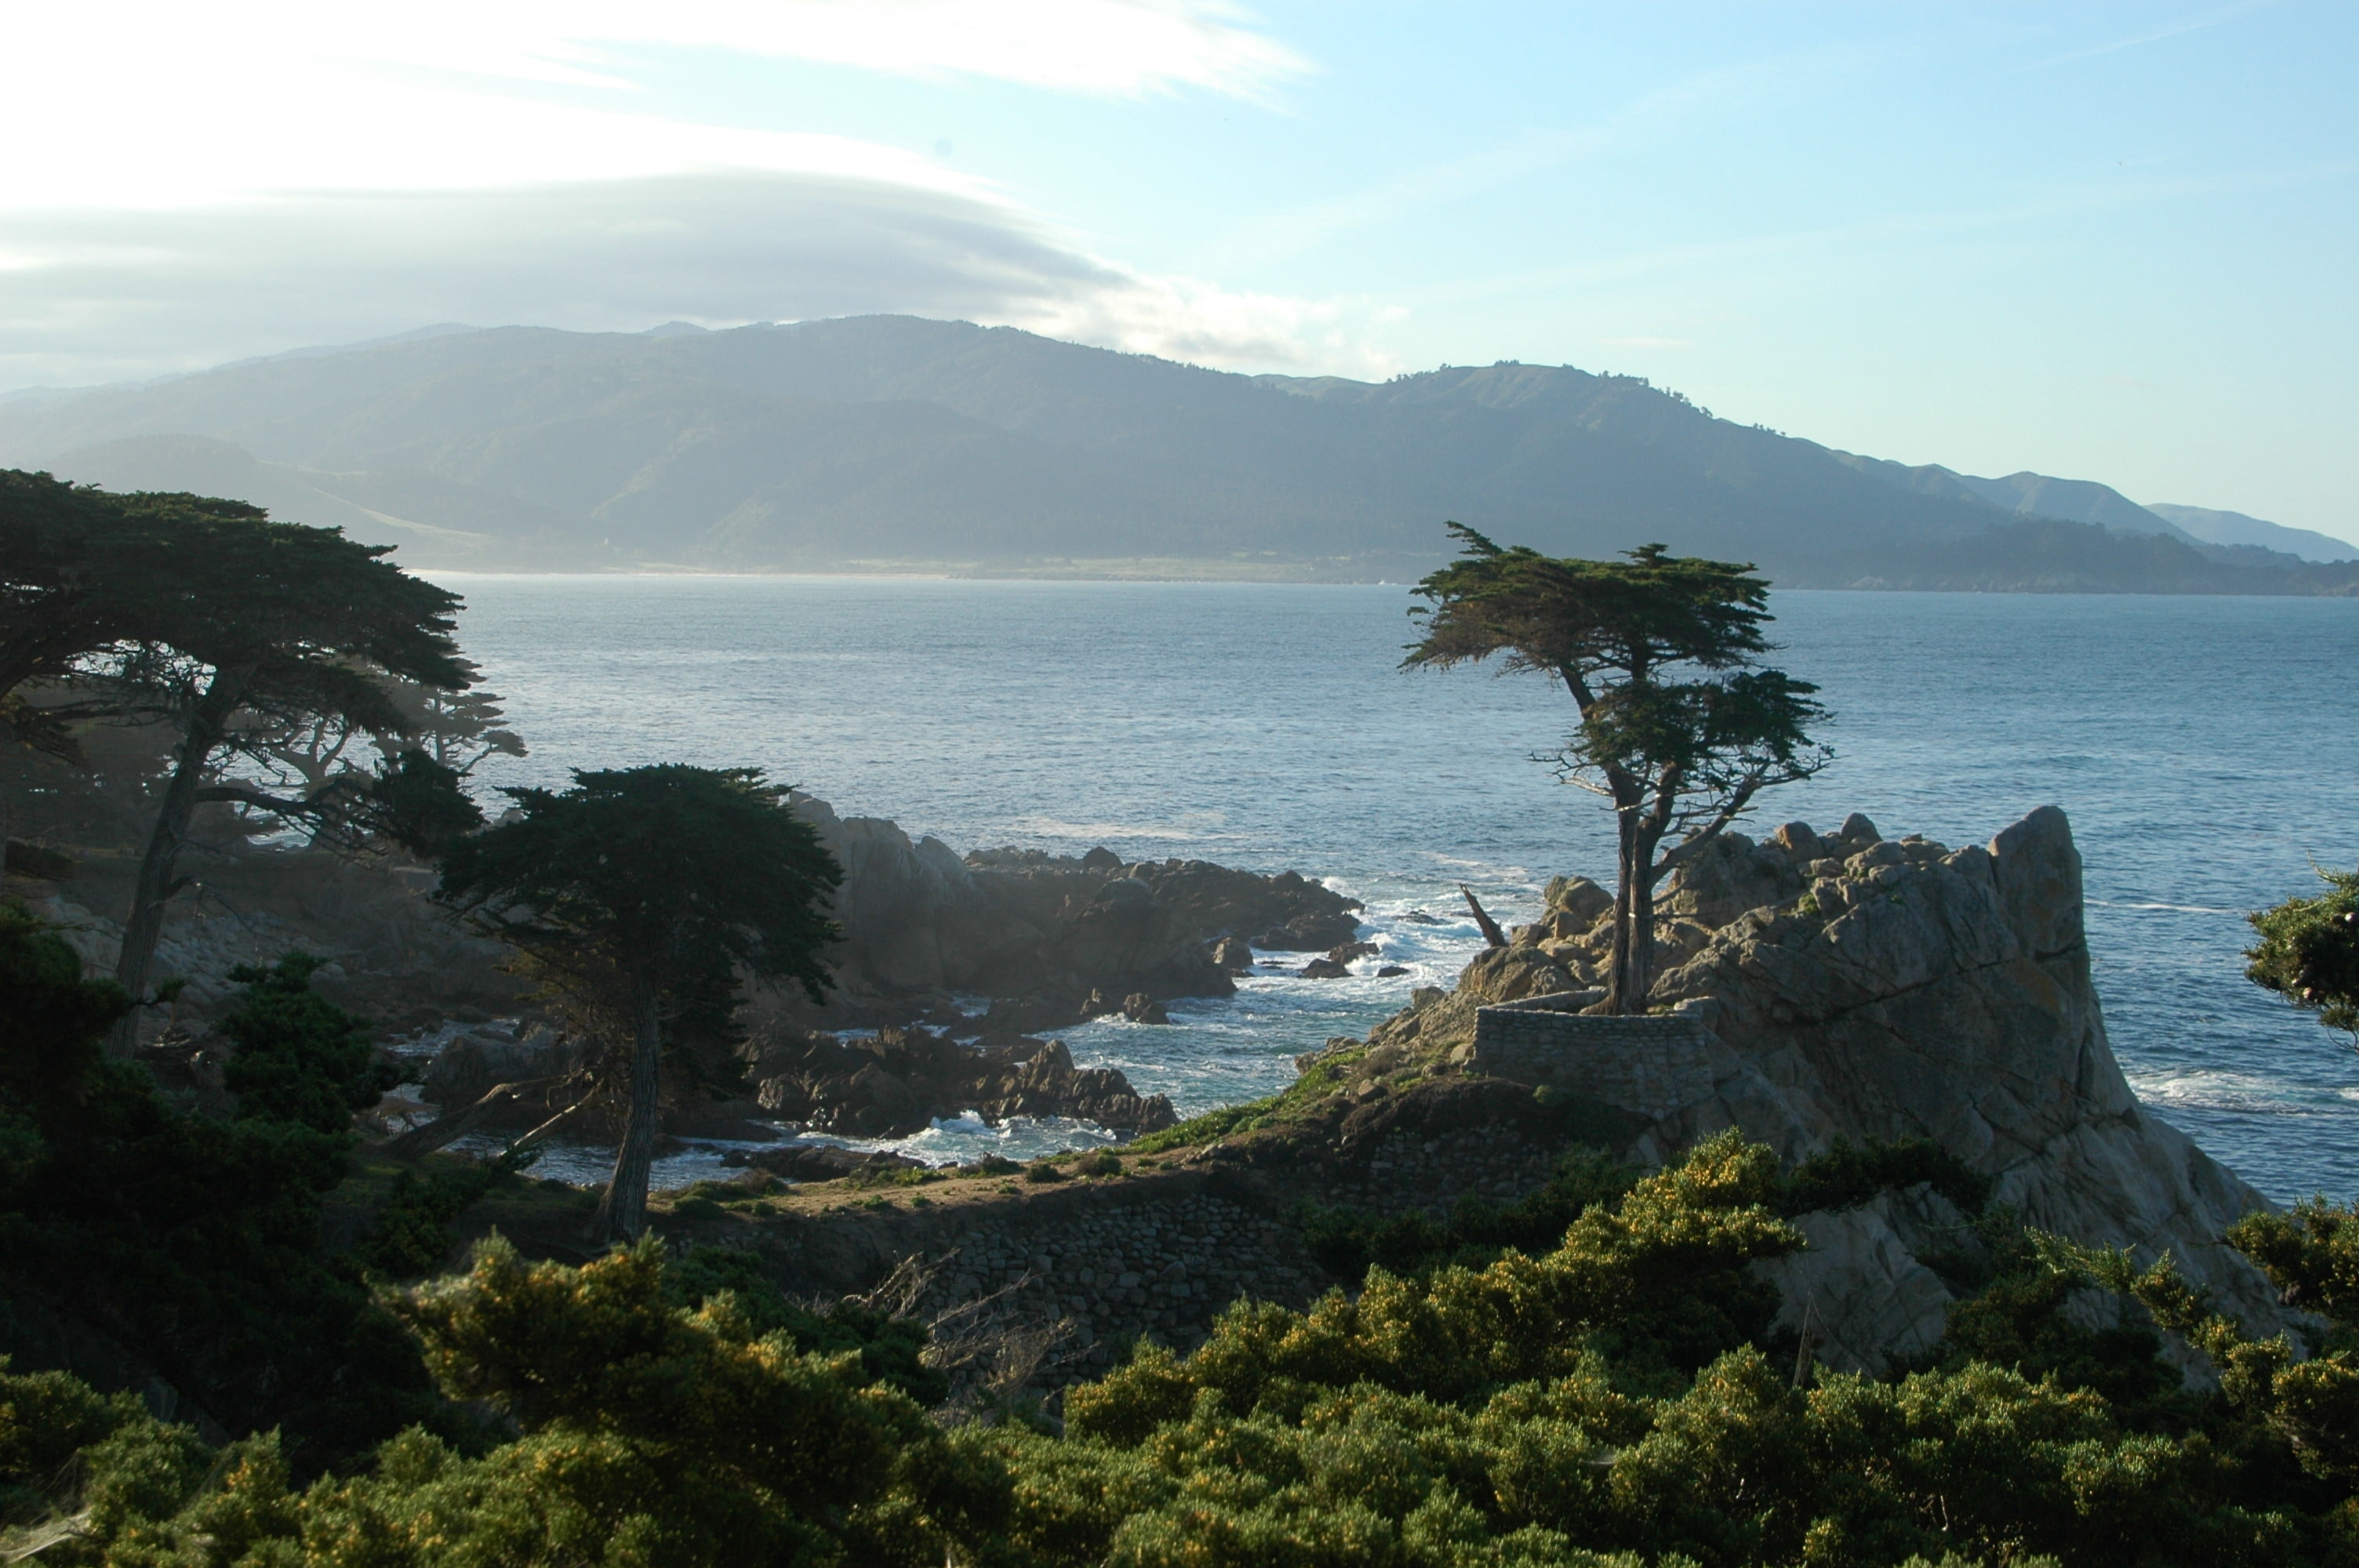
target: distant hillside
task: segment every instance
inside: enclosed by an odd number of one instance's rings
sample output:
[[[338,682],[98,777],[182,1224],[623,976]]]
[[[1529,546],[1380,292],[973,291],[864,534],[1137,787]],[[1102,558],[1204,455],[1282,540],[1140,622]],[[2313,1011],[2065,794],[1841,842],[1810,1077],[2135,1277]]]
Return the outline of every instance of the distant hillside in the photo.
[[[116,487],[185,487],[247,496],[294,520],[337,524],[422,566],[571,568],[665,565],[738,569],[920,569],[1402,579],[1440,559],[1446,517],[1557,553],[1603,554],[1658,538],[1678,550],[1754,560],[1788,585],[2318,592],[2359,584],[2359,572],[2259,552],[2230,561],[2105,488],[2023,475],[1992,481],[1880,462],[1715,418],[1643,381],[1516,363],[1439,370],[1383,384],[1236,375],[961,323],[877,316],[709,333],[674,327],[633,336],[518,328],[431,334],[241,363],[155,385],[0,401],[0,461]],[[2076,507],[2055,527],[2023,523]]]
[[[2359,561],[2359,546],[2318,532],[2284,526],[2238,513],[2157,503],[2146,508],[2197,539],[2212,545],[2234,547],[2257,547],[2288,554],[2313,562]]]

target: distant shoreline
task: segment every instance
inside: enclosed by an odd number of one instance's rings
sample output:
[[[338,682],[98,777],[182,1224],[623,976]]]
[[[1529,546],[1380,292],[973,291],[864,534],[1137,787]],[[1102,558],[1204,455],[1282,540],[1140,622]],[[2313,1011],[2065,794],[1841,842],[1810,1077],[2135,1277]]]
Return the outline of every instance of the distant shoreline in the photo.
[[[400,561],[397,563],[421,575],[516,578],[780,579],[1005,582],[1069,582],[1412,588],[1423,575],[1443,564],[1441,558],[1396,568],[1381,575],[1352,575],[1319,568],[1318,563],[1244,563],[1149,557],[997,566],[982,563],[917,562],[855,567],[840,566],[729,568],[654,562],[614,567],[572,568]],[[1769,574],[1774,588],[1789,591],[1994,594],[2097,597],[2359,599],[2359,579],[2339,587],[2313,589],[2255,587],[2247,589],[2114,588],[2085,583],[1997,585],[1950,582],[1836,582]]]

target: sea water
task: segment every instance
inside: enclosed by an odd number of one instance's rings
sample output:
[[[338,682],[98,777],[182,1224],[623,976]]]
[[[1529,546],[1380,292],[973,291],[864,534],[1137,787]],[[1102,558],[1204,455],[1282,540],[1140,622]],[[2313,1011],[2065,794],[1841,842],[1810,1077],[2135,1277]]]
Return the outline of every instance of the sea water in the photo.
[[[853,815],[886,816],[963,849],[1012,844],[1077,854],[1101,843],[1129,860],[1176,856],[1316,876],[1367,903],[1371,938],[1407,976],[1315,981],[1265,968],[1229,1000],[1175,1003],[1171,1028],[1104,1021],[1062,1033],[1081,1064],[1120,1066],[1143,1092],[1168,1092],[1183,1115],[1272,1092],[1291,1079],[1295,1054],[1372,1026],[1422,985],[1446,985],[1481,942],[1457,891],[1466,883],[1504,923],[1530,917],[1551,874],[1611,878],[1611,822],[1599,802],[1532,759],[1560,746],[1571,715],[1565,694],[1540,678],[1400,670],[1414,600],[1406,587],[973,581],[849,578],[445,576],[468,600],[461,637],[531,751],[483,770],[487,783],[562,784],[571,770],[669,761],[760,767]],[[1821,687],[1838,760],[1819,778],[1770,794],[1748,831],[1799,817],[1824,828],[1864,810],[1886,835],[1978,842],[2043,803],[2067,810],[2085,862],[2092,958],[2114,1050],[2142,1099],[2274,1197],[2359,1196],[2359,1065],[2347,1040],[2244,980],[2245,912],[2316,889],[2310,867],[2359,865],[2359,600],[1793,592],[1774,596],[1779,665]],[[1088,1129],[1026,1124],[998,1130],[958,1119],[919,1136],[912,1151],[935,1158],[1091,1141]]]

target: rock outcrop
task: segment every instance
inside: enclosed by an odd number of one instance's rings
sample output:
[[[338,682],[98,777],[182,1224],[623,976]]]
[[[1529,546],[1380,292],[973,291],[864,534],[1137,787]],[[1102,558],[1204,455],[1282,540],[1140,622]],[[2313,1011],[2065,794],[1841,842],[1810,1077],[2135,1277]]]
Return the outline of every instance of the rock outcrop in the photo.
[[[1226,997],[1249,955],[1240,942],[1317,951],[1353,938],[1359,904],[1293,871],[1266,876],[1203,862],[1172,860],[1127,865],[1102,848],[1080,858],[1011,849],[977,851],[962,858],[936,838],[911,840],[895,823],[878,818],[838,816],[823,801],[799,795],[794,808],[816,827],[846,871],[834,910],[844,937],[831,953],[843,998],[812,1022],[861,1021],[904,1000],[949,993],[977,993],[1006,1002],[1006,1028],[1062,1028],[1087,1017],[1089,999]]]
[[[1996,1200],[2017,1206],[2027,1223],[2089,1244],[2128,1247],[2143,1260],[2169,1249],[2189,1276],[2251,1325],[2274,1329],[2285,1314],[2266,1278],[2219,1238],[2241,1214],[2267,1205],[2260,1195],[2137,1103],[2109,1048],[2083,935],[2082,864],[2063,812],[2044,806],[1981,846],[1954,850],[1921,838],[1883,839],[1864,816],[1830,838],[1793,823],[1762,844],[1729,834],[1661,892],[1663,971],[1651,1001],[1668,1033],[1579,1014],[1610,931],[1610,914],[1583,930],[1559,910],[1473,962],[1453,994],[1428,989],[1370,1036],[1373,1045],[1581,1091],[1635,1118],[1636,1152],[1660,1161],[1729,1126],[1799,1162],[1843,1140],[1930,1138],[1994,1180]],[[1772,1267],[1796,1328],[1807,1327],[1833,1365],[1875,1368],[1940,1337],[1951,1290],[1924,1259],[1962,1245],[1963,1216],[1920,1188],[1804,1221],[1813,1247]],[[1560,1070],[1540,1071],[1553,1038]]]
[[[776,1033],[756,1044],[749,1074],[765,1113],[840,1136],[886,1138],[910,1135],[940,1120],[973,1113],[995,1124],[1014,1116],[1076,1118],[1133,1133],[1157,1130],[1175,1122],[1173,1108],[1164,1095],[1141,1097],[1117,1069],[1076,1067],[1064,1044],[1024,1037],[980,1049],[928,1030],[886,1028],[867,1038]]]

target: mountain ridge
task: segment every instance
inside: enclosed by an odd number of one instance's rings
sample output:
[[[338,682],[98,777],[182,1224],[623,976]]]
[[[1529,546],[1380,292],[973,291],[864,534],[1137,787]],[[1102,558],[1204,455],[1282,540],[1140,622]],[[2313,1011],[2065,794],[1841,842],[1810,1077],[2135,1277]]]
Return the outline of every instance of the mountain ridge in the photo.
[[[1722,419],[1641,379],[1513,362],[1423,372],[1381,383],[1236,374],[969,323],[871,316],[717,331],[587,334],[526,327],[419,332],[352,349],[252,360],[160,384],[0,403],[0,460],[117,487],[213,489],[236,477],[278,516],[337,523],[428,567],[817,570],[911,567],[1010,574],[1149,561],[1183,563],[1174,573],[1397,579],[1441,559],[1445,517],[1554,553],[1601,555],[1658,538],[1677,549],[1755,560],[1788,585],[2312,592],[2359,587],[2359,573],[2255,547],[2210,544],[2102,485],[2022,473],[1995,481],[1886,462]]]

